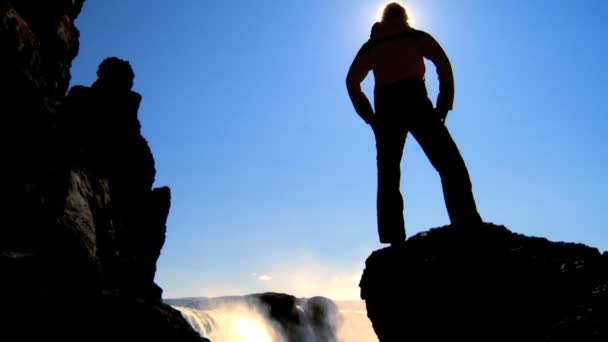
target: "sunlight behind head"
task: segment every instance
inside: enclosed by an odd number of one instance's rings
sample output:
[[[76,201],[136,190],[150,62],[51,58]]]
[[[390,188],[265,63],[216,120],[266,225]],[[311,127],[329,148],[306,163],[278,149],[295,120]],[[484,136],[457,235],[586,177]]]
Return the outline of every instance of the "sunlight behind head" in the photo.
[[[401,1],[388,1],[384,3],[383,3],[381,7],[379,8],[375,17],[375,21],[378,22],[382,21],[383,16],[385,9],[389,4],[396,3],[400,5],[404,8],[405,8],[408,19],[407,21],[409,25],[413,27],[415,23],[415,21],[409,6],[407,6]]]

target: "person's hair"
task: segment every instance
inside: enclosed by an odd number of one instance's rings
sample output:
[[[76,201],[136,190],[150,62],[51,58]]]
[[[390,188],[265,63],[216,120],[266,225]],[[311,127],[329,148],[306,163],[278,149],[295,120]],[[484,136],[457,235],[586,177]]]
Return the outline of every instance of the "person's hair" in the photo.
[[[401,19],[406,22],[408,21],[408,16],[406,10],[401,4],[396,2],[392,2],[387,5],[384,9],[382,16],[382,20],[383,22],[389,20],[397,19]]]

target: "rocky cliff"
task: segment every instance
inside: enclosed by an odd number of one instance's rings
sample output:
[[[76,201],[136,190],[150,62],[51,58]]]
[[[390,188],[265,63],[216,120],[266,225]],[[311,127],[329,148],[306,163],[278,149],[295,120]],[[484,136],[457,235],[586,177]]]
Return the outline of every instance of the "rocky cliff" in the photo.
[[[2,221],[0,228],[0,289],[3,295],[1,340],[39,340],[43,339],[203,341],[178,312],[161,302],[161,289],[153,282],[156,264],[165,238],[165,223],[170,204],[170,191],[167,187],[152,189],[155,173],[153,157],[146,141],[141,135],[137,114],[141,96],[131,90],[134,75],[128,62],[109,57],[99,66],[97,80],[92,86],[74,86],[66,97],[71,63],[78,51],[79,35],[73,22],[83,6],[83,0],[44,0],[18,1],[0,0],[0,105],[3,121],[1,138],[3,198],[1,209]]]
[[[381,342],[398,341],[608,341],[608,253],[600,254],[599,250],[579,244],[551,242],[545,239],[514,234],[504,227],[487,224],[481,227],[466,229],[447,226],[431,230],[414,236],[401,245],[389,247],[375,252],[368,258],[360,284],[362,297],[366,302],[369,317]]]

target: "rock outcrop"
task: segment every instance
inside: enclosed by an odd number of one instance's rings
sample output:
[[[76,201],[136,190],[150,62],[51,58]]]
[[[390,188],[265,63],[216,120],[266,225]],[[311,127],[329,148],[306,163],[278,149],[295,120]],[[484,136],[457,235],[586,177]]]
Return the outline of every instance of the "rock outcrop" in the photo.
[[[170,192],[167,187],[152,189],[155,173],[154,160],[147,143],[140,133],[140,126],[137,116],[141,96],[131,90],[134,74],[128,62],[112,57],[102,61],[98,71],[98,79],[91,87],[75,86],[69,92],[59,113],[58,136],[60,140],[60,149],[65,157],[65,163],[68,167],[67,192],[62,222],[66,228],[78,234],[78,240],[86,241],[84,253],[94,263],[98,265],[99,276],[103,281],[103,288],[108,291],[116,291],[152,300],[160,300],[161,291],[153,282],[156,262],[165,239],[165,225],[170,203]]]
[[[0,288],[3,294],[1,340],[136,340],[203,341],[178,312],[161,302],[161,290],[153,281],[158,258],[165,238],[165,224],[170,204],[170,191],[167,187],[152,189],[155,173],[153,157],[146,141],[141,135],[137,114],[141,96],[131,90],[134,75],[128,62],[115,58],[106,59],[100,66],[97,81],[90,87],[76,86],[65,96],[69,83],[71,62],[78,52],[79,34],[73,22],[83,6],[83,0],[30,1],[0,0],[0,104],[3,119],[0,147],[3,161],[2,176],[4,200],[1,205],[2,223],[0,227]]]
[[[412,237],[402,244],[375,251],[368,259],[360,284],[362,297],[366,302],[368,315],[381,342],[392,341],[602,341],[608,340],[608,254],[580,244],[550,242],[542,238],[528,237],[513,233],[501,226],[487,224],[480,227],[467,229],[448,226],[431,230]]]

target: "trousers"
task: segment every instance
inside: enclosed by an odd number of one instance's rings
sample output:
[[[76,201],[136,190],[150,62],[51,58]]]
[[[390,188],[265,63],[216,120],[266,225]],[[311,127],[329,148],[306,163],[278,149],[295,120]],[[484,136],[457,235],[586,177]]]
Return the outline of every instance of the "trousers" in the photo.
[[[464,161],[446,126],[434,112],[433,106],[428,97],[425,83],[421,80],[407,80],[388,85],[377,85],[374,90],[374,101],[376,113],[372,125],[376,141],[378,178],[377,197],[377,218],[380,243],[393,243],[405,240],[405,227],[403,214],[404,206],[400,188],[401,171],[400,166],[407,134],[411,133],[419,144],[440,177],[447,211],[452,225],[464,226],[478,224],[482,222],[475,203],[469,174]]]

